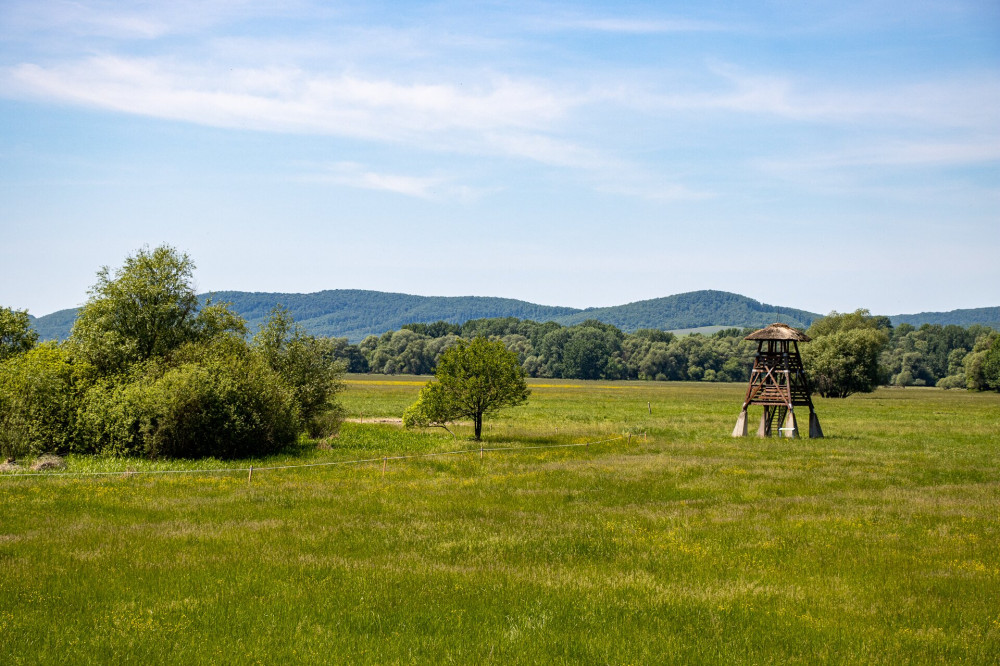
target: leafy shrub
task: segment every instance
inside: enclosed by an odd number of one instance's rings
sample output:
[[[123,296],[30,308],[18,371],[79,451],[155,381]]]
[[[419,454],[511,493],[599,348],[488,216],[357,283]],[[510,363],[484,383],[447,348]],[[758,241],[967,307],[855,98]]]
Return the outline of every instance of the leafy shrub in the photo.
[[[955,375],[950,375],[939,380],[936,384],[937,387],[944,389],[965,389],[967,380],[963,372]]]
[[[149,379],[140,375],[133,378],[120,378],[117,382],[113,380],[104,380],[92,385],[83,397],[79,418],[79,435],[74,448],[80,453],[99,453],[118,456],[141,455],[143,451],[141,416],[147,410],[144,404],[145,387]]]
[[[81,390],[86,373],[83,367],[74,365],[67,351],[53,343],[47,343],[0,363],[0,453],[6,456],[15,457],[27,454],[36,455],[48,452],[65,452],[72,449],[77,429],[77,414]]]
[[[174,365],[147,364],[141,373],[133,375],[118,383],[106,382],[92,388],[85,399],[83,419],[92,451],[113,455],[142,455],[150,458],[215,456],[224,458],[267,454],[295,442],[301,423],[293,392],[269,366],[264,359],[241,340],[230,338],[217,340],[211,344],[191,344],[179,350]]]
[[[26,352],[35,346],[39,335],[32,327],[28,314],[26,310],[15,310],[5,307],[0,307],[0,362]]]

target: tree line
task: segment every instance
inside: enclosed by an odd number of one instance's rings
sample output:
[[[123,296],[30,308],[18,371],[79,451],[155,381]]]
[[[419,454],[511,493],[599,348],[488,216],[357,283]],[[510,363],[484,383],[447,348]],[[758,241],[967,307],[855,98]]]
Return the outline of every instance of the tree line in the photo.
[[[747,382],[757,344],[743,340],[754,328],[729,328],[709,335],[695,334],[679,336],[661,330],[645,329],[628,334],[613,326],[593,319],[571,326],[506,317],[470,320],[461,325],[445,322],[409,324],[378,336],[369,336],[354,346],[341,337],[330,344],[349,371],[385,374],[433,374],[441,355],[459,341],[483,337],[501,341],[516,355],[527,376],[540,378]],[[855,386],[867,391],[879,385],[914,386],[939,386],[945,388],[1000,389],[1000,334],[987,326],[927,325],[916,328],[906,323],[894,328],[888,318],[859,310],[852,313],[833,313],[816,321],[805,331],[814,340],[800,347],[817,391],[830,395],[856,392]]]

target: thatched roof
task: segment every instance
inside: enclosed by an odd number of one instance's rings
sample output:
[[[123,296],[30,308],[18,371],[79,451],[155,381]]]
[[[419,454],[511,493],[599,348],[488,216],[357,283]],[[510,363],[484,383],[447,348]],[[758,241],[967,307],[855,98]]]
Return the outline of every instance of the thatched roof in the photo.
[[[806,342],[811,340],[806,334],[783,323],[774,323],[764,328],[756,331],[747,336],[745,340],[790,340]]]

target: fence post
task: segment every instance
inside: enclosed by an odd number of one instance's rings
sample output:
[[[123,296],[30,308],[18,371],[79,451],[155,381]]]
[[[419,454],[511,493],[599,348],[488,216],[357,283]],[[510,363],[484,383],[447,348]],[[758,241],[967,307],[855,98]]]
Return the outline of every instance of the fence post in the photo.
[[[249,468],[248,481],[248,486],[250,486],[252,480],[253,468],[252,463]]]
[[[386,471],[387,459],[384,455],[383,460],[382,477],[384,478]]]

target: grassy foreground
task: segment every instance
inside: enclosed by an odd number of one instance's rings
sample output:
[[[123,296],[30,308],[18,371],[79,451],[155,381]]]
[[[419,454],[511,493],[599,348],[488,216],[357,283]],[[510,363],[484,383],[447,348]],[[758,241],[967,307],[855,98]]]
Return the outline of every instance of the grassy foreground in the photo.
[[[477,445],[439,430],[410,434],[390,424],[348,423],[329,451],[309,446],[265,461],[190,461],[176,463],[70,458],[70,472],[219,468],[308,463],[472,448],[475,454],[389,462],[383,478],[381,462],[256,472],[250,485],[245,472],[82,477],[0,476],[0,662],[17,664],[58,662],[251,663],[309,662],[430,663],[996,663],[1000,640],[1000,395],[920,389],[892,390],[817,404],[826,440],[730,439],[744,387],[735,385],[538,380],[529,403],[487,424],[486,447],[583,443],[626,434],[626,438],[586,447],[479,453]],[[343,400],[353,418],[399,417],[425,380],[354,376]]]

